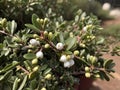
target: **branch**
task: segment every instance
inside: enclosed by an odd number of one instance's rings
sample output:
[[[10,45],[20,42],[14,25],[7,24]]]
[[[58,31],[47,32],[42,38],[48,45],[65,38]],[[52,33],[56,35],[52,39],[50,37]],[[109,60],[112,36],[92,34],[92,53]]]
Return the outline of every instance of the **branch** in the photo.
[[[18,65],[17,67],[23,71],[27,74],[29,74],[31,73],[22,67],[23,66]]]
[[[13,37],[13,36],[9,34],[4,31],[0,30],[0,34],[1,33],[8,36]]]

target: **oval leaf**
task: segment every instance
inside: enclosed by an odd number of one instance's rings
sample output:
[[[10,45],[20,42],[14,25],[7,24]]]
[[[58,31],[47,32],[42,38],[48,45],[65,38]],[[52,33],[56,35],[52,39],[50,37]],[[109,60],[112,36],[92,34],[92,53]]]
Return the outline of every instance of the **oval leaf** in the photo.
[[[25,59],[32,59],[36,58],[36,55],[33,53],[28,53],[23,56]]]
[[[38,28],[31,24],[26,24],[24,25],[30,29],[34,30],[35,32],[39,33],[40,31]]]

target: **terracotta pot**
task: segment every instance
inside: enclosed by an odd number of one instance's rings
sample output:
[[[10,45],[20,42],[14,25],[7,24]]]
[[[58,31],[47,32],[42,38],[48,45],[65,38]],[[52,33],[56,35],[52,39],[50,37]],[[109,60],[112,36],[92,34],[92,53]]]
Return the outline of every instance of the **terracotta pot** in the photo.
[[[75,90],[89,90],[92,85],[92,84],[94,80],[91,78],[87,78],[83,76],[81,77],[80,78],[80,84],[76,85],[75,86]]]

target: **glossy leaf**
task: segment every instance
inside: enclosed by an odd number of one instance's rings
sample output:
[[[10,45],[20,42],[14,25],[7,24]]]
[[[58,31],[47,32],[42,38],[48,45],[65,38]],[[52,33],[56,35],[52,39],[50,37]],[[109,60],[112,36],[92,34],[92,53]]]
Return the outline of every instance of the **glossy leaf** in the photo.
[[[13,63],[6,65],[1,71],[0,69],[0,73],[3,73],[12,69],[16,67],[19,63],[20,62],[14,61],[13,61]]]
[[[33,53],[28,53],[23,56],[25,59],[32,59],[36,58],[36,55]]]
[[[52,69],[51,68],[47,68],[43,73],[45,75],[51,72]]]
[[[39,33],[40,31],[38,28],[31,24],[25,24],[25,26],[29,28],[30,29],[31,29],[36,32]]]
[[[13,73],[12,70],[8,70],[10,71],[7,71],[4,75],[0,77],[0,81],[4,81],[2,80],[6,81],[9,77],[11,77]]]
[[[32,17],[32,24],[36,27],[40,29],[40,24],[41,23],[37,22],[37,18],[40,18],[35,14],[33,14]]]
[[[65,41],[65,42],[67,46],[66,50],[70,50],[76,43],[77,39],[76,41],[76,37],[72,37],[74,38],[71,37],[69,38]]]
[[[19,79],[17,77],[14,82],[12,90],[17,90],[18,88]]]
[[[23,80],[19,88],[17,89],[19,90],[23,90],[24,85],[25,86],[27,79],[27,75],[26,75]]]
[[[64,37],[62,32],[60,32],[59,36],[61,44],[62,43],[64,43]]]

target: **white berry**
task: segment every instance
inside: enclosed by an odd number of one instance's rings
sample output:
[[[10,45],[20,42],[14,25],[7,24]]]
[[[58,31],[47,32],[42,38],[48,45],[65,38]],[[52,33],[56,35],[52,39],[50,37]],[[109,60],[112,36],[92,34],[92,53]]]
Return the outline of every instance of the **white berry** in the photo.
[[[35,39],[31,39],[30,42],[31,45],[35,46],[40,45],[39,41],[38,41]]]
[[[62,62],[66,62],[67,60],[67,56],[66,55],[62,55],[60,58],[61,63]]]
[[[42,60],[43,56],[43,52],[42,51],[38,51],[36,54],[37,59],[38,58],[41,58]]]
[[[66,68],[70,68],[71,64],[69,61],[65,61],[67,62],[64,62],[64,67]]]
[[[87,30],[87,26],[85,26],[84,28],[83,26],[83,31],[85,31],[86,32]]]
[[[73,66],[75,63],[73,59],[71,59],[70,61],[69,59],[70,65],[71,66]]]
[[[62,50],[64,47],[63,43],[57,43],[56,47],[58,50]]]

